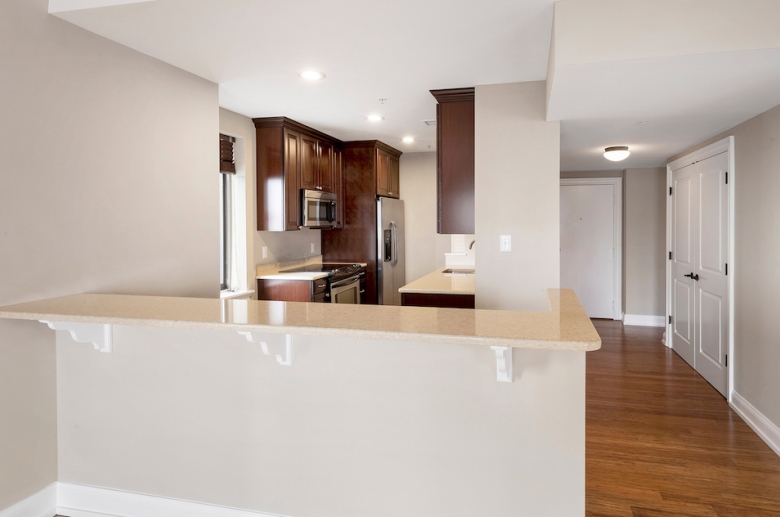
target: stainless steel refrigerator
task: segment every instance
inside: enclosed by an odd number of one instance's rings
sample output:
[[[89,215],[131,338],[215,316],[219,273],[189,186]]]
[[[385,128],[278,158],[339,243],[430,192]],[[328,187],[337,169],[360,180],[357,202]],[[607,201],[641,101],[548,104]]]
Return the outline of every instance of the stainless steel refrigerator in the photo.
[[[378,304],[391,305],[401,305],[401,295],[397,290],[405,285],[405,257],[404,234],[404,204],[402,200],[384,197],[380,197],[377,202],[377,234],[378,238],[377,283],[377,298]]]

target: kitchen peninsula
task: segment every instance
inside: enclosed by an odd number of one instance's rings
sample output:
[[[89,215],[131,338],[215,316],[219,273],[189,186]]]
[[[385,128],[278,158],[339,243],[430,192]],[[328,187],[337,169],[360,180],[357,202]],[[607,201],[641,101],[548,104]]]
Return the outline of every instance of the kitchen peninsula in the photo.
[[[83,294],[0,307],[0,319],[35,321],[13,323],[39,329],[41,319],[57,331],[58,434],[60,482],[68,486],[125,487],[132,491],[262,512],[256,515],[329,515],[390,517],[400,515],[495,516],[580,514],[584,505],[585,433],[585,353],[600,348],[600,339],[572,290],[550,289],[548,312],[524,312],[97,294]],[[214,493],[210,488],[216,483],[231,485],[230,497]],[[544,488],[554,485],[560,496],[551,500]],[[95,513],[113,514],[110,508],[94,508]],[[118,475],[133,482],[122,485]]]
[[[475,271],[473,267],[462,266],[458,268],[441,268],[400,288],[402,306],[412,306],[475,309]]]

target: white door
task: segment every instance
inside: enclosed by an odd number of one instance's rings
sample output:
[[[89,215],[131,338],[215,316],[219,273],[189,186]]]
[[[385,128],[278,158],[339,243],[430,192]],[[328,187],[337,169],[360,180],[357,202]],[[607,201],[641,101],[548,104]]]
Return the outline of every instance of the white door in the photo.
[[[613,319],[615,315],[615,260],[617,245],[615,184],[588,184],[568,185],[562,180],[560,201],[561,249],[561,287],[574,290],[590,318],[606,318]]]
[[[729,326],[728,312],[729,298],[727,267],[729,240],[728,224],[729,214],[727,175],[728,153],[722,153],[673,172],[673,220],[672,309],[673,349],[690,364],[723,395],[727,397],[728,381],[728,369],[727,362]]]

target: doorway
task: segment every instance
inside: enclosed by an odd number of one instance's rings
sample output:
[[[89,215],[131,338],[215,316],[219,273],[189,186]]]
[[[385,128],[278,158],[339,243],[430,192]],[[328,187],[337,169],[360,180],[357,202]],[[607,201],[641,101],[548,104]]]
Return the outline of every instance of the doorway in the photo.
[[[670,163],[667,172],[669,187],[667,240],[670,252],[667,273],[667,302],[669,318],[667,325],[667,344],[726,398],[730,397],[731,373],[733,362],[733,188],[734,178],[733,155],[733,138],[728,138]]]
[[[566,178],[560,180],[560,226],[561,287],[574,290],[589,317],[620,320],[622,316],[622,178]]]

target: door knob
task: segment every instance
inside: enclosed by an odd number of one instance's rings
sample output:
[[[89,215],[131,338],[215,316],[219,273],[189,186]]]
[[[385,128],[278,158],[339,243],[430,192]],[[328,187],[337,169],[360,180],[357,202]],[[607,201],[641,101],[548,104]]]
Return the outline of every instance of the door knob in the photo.
[[[699,280],[699,275],[697,274],[692,273],[683,275],[685,277],[691,278],[692,280],[697,281]]]

